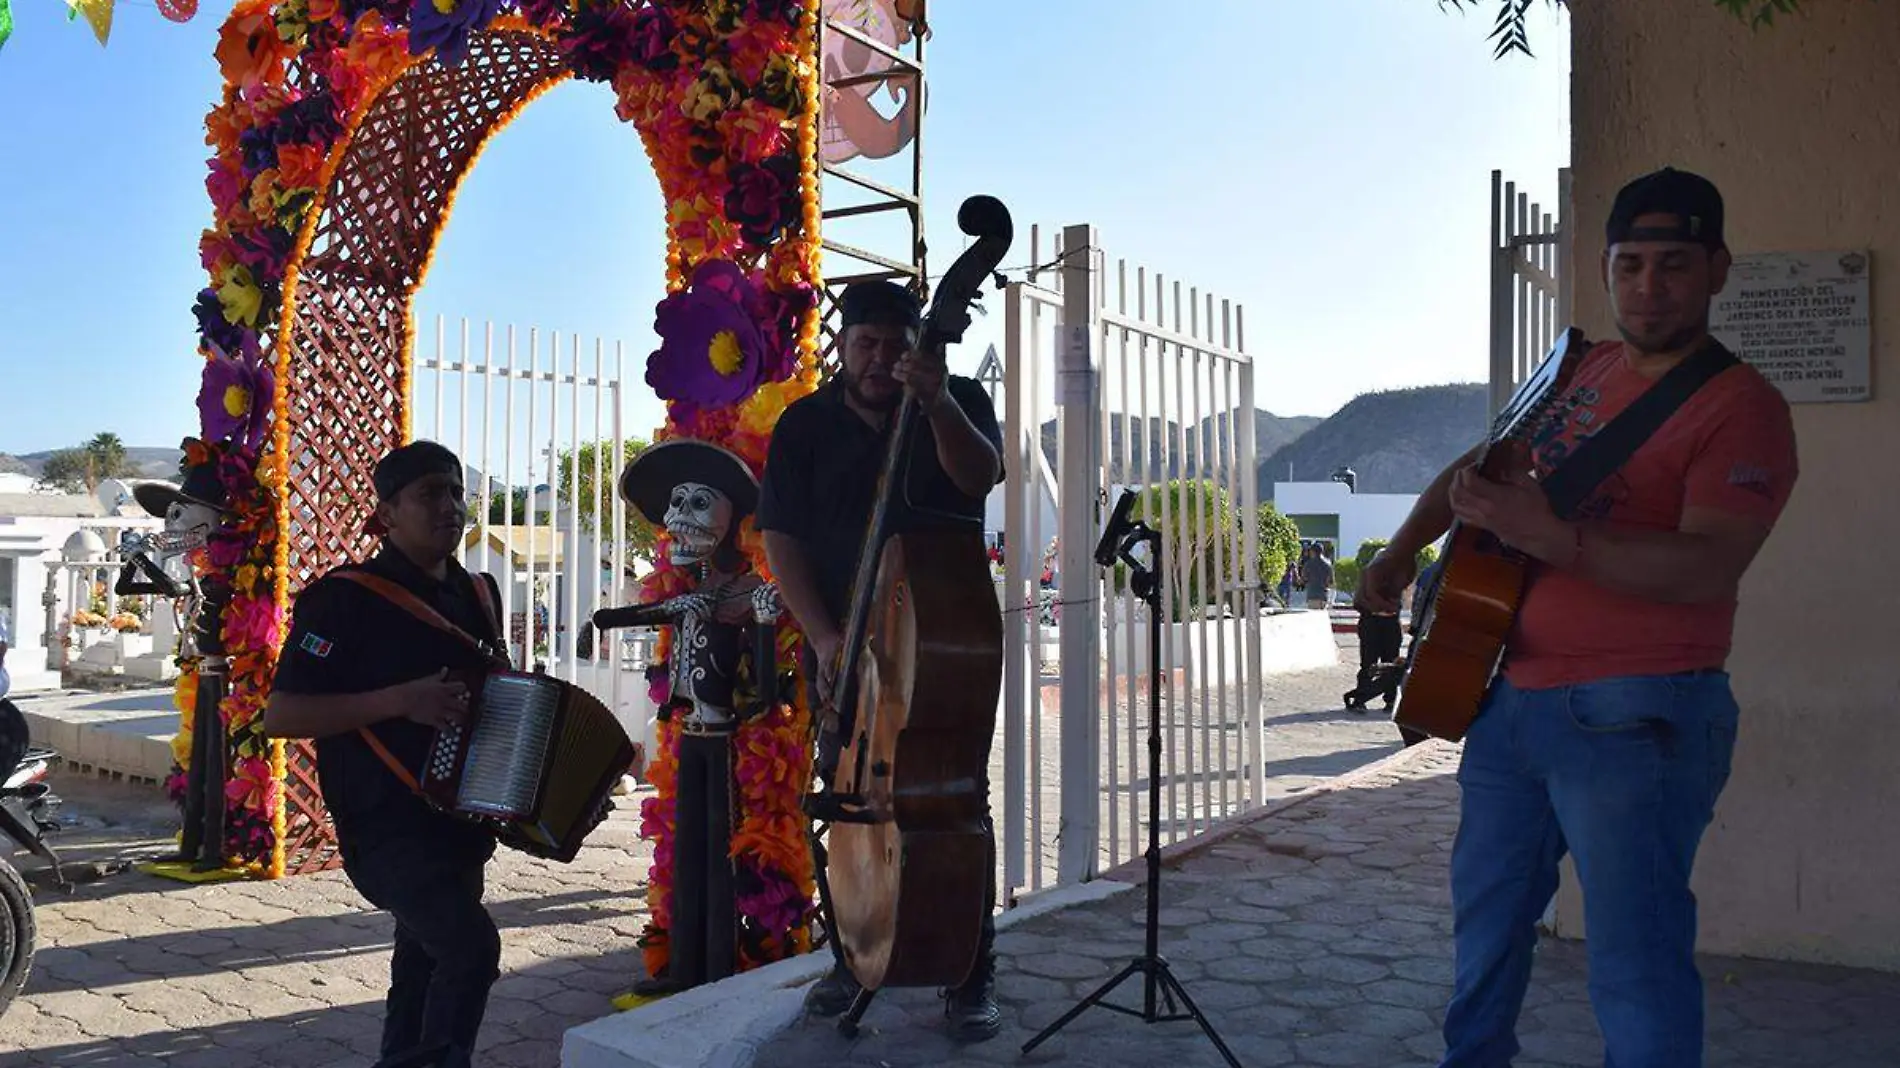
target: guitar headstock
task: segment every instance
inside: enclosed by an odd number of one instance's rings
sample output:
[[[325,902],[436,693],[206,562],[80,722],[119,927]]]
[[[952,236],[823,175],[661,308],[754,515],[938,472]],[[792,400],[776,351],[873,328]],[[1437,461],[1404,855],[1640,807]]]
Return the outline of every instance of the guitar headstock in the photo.
[[[1518,388],[1494,420],[1488,441],[1496,443],[1517,438],[1539,421],[1550,405],[1561,396],[1590,346],[1579,328],[1571,327],[1564,332],[1538,367]]]

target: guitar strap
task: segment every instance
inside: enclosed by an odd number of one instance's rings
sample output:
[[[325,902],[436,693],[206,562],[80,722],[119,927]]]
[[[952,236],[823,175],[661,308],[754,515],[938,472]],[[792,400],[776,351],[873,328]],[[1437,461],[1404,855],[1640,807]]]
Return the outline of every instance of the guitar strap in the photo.
[[[398,584],[368,572],[351,570],[334,572],[335,577],[355,583],[379,595],[416,618],[461,640],[486,657],[491,655],[484,643],[450,621],[413,593]],[[360,727],[357,732],[389,770],[411,791],[420,794],[420,786],[414,774],[395,757],[375,734],[366,727]],[[492,577],[481,573],[473,583],[477,599],[498,636],[502,632],[495,591],[491,590]]]
[[[1713,337],[1695,354],[1679,363],[1563,461],[1541,484],[1557,516],[1567,519],[1603,481],[1610,477],[1703,385],[1741,361]]]

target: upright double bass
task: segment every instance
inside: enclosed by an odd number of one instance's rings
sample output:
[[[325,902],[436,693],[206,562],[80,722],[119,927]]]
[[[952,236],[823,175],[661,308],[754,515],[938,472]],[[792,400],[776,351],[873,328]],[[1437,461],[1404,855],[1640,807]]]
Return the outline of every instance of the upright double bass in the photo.
[[[898,408],[853,587],[836,690],[830,707],[820,712],[841,743],[827,808],[832,822],[825,866],[835,949],[865,991],[840,1026],[853,1029],[874,991],[886,986],[957,985],[974,966],[993,866],[983,790],[1001,686],[1002,622],[979,526],[893,533],[893,499],[899,497],[919,410],[908,398]],[[970,307],[1012,243],[1013,225],[1007,208],[993,197],[976,196],[961,205],[958,225],[975,240],[943,276],[922,324],[919,346],[925,350],[960,340],[970,323]]]

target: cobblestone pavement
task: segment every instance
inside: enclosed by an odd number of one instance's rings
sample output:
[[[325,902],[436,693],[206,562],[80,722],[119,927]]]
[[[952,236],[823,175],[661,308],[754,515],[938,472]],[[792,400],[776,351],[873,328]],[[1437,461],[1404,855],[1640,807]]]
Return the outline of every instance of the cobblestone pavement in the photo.
[[[366,1066],[376,1059],[393,926],[387,914],[370,910],[339,871],[278,881],[191,885],[126,870],[79,886],[70,897],[35,879],[39,948],[26,991],[0,1019],[0,1068],[69,1068]],[[502,849],[490,867],[486,900],[503,933],[502,977],[493,990],[477,1063],[498,1068],[554,1068],[565,1029],[612,1012],[609,1000],[643,973],[633,944],[645,916],[641,888],[649,853],[637,839],[636,798],[625,798],[572,864],[563,866]],[[69,866],[84,872],[88,861],[165,851],[171,831],[169,807],[151,791],[64,777],[56,786],[81,824],[58,847]]]
[[[1272,800],[1305,790],[1399,750],[1398,732],[1380,707],[1353,713],[1343,708],[1343,693],[1353,686],[1359,661],[1356,637],[1338,634],[1338,665],[1317,670],[1267,676],[1260,686],[1266,760],[1265,799]],[[1162,838],[1164,845],[1197,834],[1244,808],[1241,727],[1244,721],[1236,687],[1187,685],[1178,675],[1163,707]],[[1108,868],[1140,855],[1146,844],[1148,699],[1145,684],[1131,690],[1119,679],[1111,700],[1104,699],[1114,729],[1104,734],[1101,751],[1101,864]],[[1038,890],[1055,878],[1061,808],[1061,748],[1059,678],[1045,678],[1040,751],[1027,754],[1041,775],[1032,778],[1025,796],[1028,841],[1037,845],[1042,881],[1028,880],[1025,889]],[[1004,811],[1004,746],[1000,737],[991,754],[992,809],[1001,830]]]
[[[35,886],[40,948],[26,992],[0,1019],[0,1068],[127,1066],[367,1065],[374,1059],[387,973],[392,921],[360,900],[339,871],[281,881],[188,885],[126,870],[84,883],[69,897],[44,884]],[[556,865],[502,850],[489,870],[488,902],[503,931],[503,972],[484,1025],[480,1065],[556,1066],[561,1032],[612,1011],[607,1000],[642,973],[633,942],[645,917],[641,888],[650,852],[637,840],[636,796],[626,799],[571,866]],[[1378,712],[1354,716],[1338,709],[1358,656],[1348,638],[1339,668],[1268,678],[1263,686],[1268,724],[1269,786],[1275,796],[1308,787],[1396,749],[1394,730]],[[68,800],[62,816],[78,824],[55,843],[72,868],[167,850],[176,816],[155,790],[62,775],[55,789]],[[1048,722],[1043,757],[1053,763],[1061,750]],[[1059,808],[1053,791],[1046,796],[1045,818],[1053,821]],[[15,856],[23,870],[38,867],[33,857]],[[999,819],[1001,744],[996,746]]]
[[[1299,799],[1168,865],[1163,881],[1162,952],[1189,993],[1246,1068],[1322,1065],[1380,1068],[1433,1065],[1443,1049],[1438,1033],[1451,976],[1446,860],[1457,821],[1454,747],[1430,742],[1345,789]],[[956,1068],[996,1064],[1200,1067],[1224,1063],[1192,1022],[1151,1023],[1092,1008],[1027,1056],[1020,1047],[1141,952],[1145,900],[1140,889],[1097,903],[1037,917],[999,935],[999,994],[1007,1024],[999,1038],[962,1047],[944,1039],[934,990],[887,991],[873,1004],[857,1040],[845,1040],[828,1021],[805,1020],[755,1063],[762,1068],[804,1068],[815,1065]],[[1700,962],[1708,987],[1709,1068],[1889,1068],[1900,1063],[1900,975],[1706,957]],[[1519,1031],[1524,1050],[1516,1068],[1601,1065],[1603,1054],[1587,998],[1581,946],[1545,939]],[[1110,998],[1123,1006],[1141,1006],[1140,980],[1131,978]]]

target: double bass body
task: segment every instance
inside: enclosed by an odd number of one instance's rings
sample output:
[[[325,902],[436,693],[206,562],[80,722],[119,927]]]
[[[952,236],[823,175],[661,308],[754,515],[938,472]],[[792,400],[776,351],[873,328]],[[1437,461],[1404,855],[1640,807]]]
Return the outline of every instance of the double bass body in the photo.
[[[860,801],[866,822],[838,822],[831,827],[828,865],[840,942],[848,967],[865,988],[956,984],[974,965],[993,867],[986,817],[986,772],[1001,686],[1002,622],[979,531],[957,529],[899,534],[886,542],[880,559],[858,671],[856,725],[841,754],[838,790]]]

